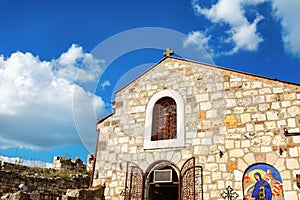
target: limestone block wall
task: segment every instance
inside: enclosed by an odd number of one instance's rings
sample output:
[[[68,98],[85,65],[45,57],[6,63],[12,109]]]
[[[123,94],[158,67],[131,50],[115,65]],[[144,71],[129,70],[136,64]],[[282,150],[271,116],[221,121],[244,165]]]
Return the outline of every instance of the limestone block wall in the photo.
[[[145,171],[149,165],[158,160],[166,159],[181,167],[188,158],[195,156],[196,164],[203,167],[203,187],[204,199],[222,199],[220,193],[230,186],[239,194],[239,199],[243,199],[243,176],[246,169],[250,166],[257,163],[265,163],[275,167],[282,176],[285,199],[300,199],[300,191],[296,184],[296,174],[300,174],[299,163],[300,137],[284,137],[283,128],[287,128],[289,132],[300,132],[300,85],[291,84],[201,64],[173,58],[167,58],[117,93],[115,104],[115,114],[101,121],[97,126],[99,134],[95,173],[93,184],[96,185],[106,183],[106,199],[119,199],[125,184],[126,166],[127,161],[135,162]],[[166,148],[147,150],[143,148],[144,140],[146,111],[147,103],[154,94],[165,89],[175,90],[181,95],[184,101],[185,135],[185,148]],[[225,153],[221,158],[219,152]]]

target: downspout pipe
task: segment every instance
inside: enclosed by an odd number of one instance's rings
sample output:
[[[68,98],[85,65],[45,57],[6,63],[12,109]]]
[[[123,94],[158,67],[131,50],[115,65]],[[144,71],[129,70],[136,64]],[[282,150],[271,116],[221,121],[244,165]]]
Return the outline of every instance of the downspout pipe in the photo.
[[[97,132],[98,136],[97,134],[96,148],[95,150],[93,164],[92,171],[90,179],[89,187],[93,187],[93,180],[95,171],[95,167],[96,163],[97,153],[99,141],[99,132],[97,128],[96,129]],[[98,123],[97,124],[98,126]]]

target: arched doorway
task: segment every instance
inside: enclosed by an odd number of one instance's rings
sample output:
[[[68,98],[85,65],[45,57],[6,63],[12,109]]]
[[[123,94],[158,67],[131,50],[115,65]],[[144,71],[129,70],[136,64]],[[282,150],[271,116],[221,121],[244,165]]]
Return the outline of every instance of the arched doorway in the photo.
[[[253,165],[252,165],[245,170],[243,178],[243,187],[244,199],[248,200],[252,199],[256,196],[258,195],[262,195],[264,199],[281,200],[285,200],[284,195],[282,181],[280,174],[277,169],[272,166],[265,163],[257,163]]]
[[[160,170],[156,170],[151,173],[150,178],[150,186],[148,192],[149,200],[178,200],[179,188],[179,182],[178,177],[175,170],[169,167]],[[158,178],[157,176],[162,176]]]
[[[124,194],[124,199],[147,200],[162,200],[166,199],[171,200],[203,200],[203,190],[202,186],[203,181],[202,176],[202,166],[195,166],[195,159],[196,158],[192,157],[184,163],[180,169],[173,163],[169,161],[165,160],[160,160],[153,163],[147,168],[145,174],[143,171],[137,164],[129,161],[127,163],[127,167],[125,183]]]
[[[165,160],[161,160],[154,163],[150,165],[146,171],[145,182],[145,191],[144,195],[145,199],[150,200],[177,200],[179,199],[180,191],[180,171],[176,165],[170,162]]]

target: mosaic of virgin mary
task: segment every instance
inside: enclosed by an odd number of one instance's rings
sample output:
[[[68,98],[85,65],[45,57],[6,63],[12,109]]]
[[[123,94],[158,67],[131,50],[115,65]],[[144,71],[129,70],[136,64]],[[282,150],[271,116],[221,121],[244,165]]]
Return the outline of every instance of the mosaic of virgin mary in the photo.
[[[279,173],[275,168],[271,166],[266,164],[261,163],[259,164],[255,164],[248,168],[244,174],[243,180],[244,200],[284,200],[283,188],[282,184],[282,180]]]

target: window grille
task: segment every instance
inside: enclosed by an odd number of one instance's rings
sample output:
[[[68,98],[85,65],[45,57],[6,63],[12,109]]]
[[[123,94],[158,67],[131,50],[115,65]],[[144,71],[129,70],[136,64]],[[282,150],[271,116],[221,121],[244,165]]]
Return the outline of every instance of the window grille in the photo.
[[[177,137],[177,120],[176,103],[173,98],[167,97],[165,97],[160,99],[155,103],[153,113],[153,121],[152,128],[151,141],[161,140],[176,139]]]

